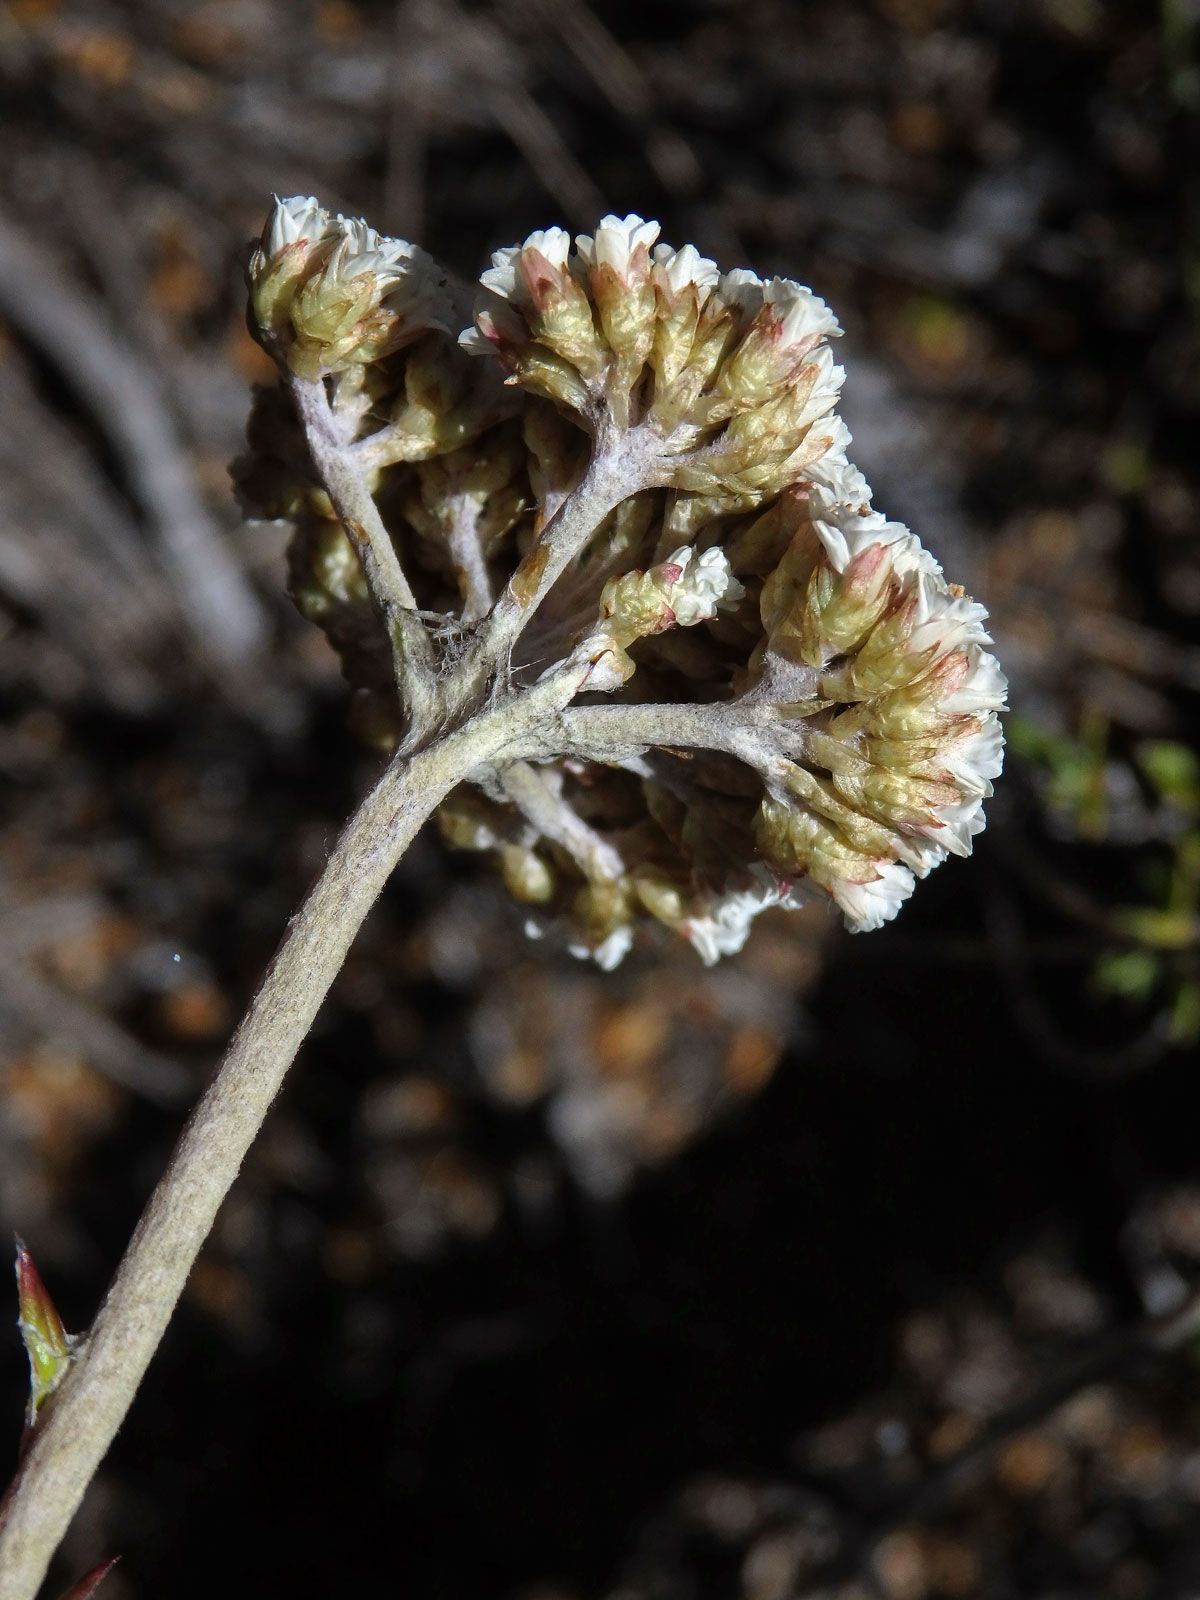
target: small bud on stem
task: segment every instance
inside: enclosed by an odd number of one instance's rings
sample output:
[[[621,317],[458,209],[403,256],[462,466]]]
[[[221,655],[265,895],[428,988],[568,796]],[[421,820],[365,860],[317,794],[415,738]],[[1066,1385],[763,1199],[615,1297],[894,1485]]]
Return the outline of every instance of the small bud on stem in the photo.
[[[66,1331],[48,1291],[24,1242],[17,1236],[15,1265],[19,1308],[18,1325],[28,1358],[30,1369],[30,1392],[26,1416],[26,1428],[33,1428],[42,1405],[60,1384],[70,1365],[75,1340]]]

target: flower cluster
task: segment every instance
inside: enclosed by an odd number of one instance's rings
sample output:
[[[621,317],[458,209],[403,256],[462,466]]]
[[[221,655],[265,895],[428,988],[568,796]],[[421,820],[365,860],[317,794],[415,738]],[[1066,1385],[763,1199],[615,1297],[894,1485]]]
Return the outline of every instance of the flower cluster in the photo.
[[[913,534],[872,509],[870,489],[845,454],[850,435],[834,410],[843,377],[827,342],[840,331],[825,304],[799,283],[719,270],[694,250],[659,243],[657,223],[606,217],[591,237],[549,228],[492,257],[468,330],[455,338],[452,293],[423,253],[298,199],[280,202],[251,264],[251,299],[262,338],[292,385],[323,384],[344,473],[356,475],[427,617],[454,707],[521,693],[571,668],[573,687],[532,756],[490,768],[452,793],[438,812],[448,842],[493,855],[535,934],[559,931],[573,952],[615,966],[643,924],[660,923],[688,940],[707,963],[740,948],[756,915],[814,892],[832,899],[853,929],[878,928],[938,861],[968,852],[1001,761],[1005,680],[988,649],[984,610],[949,583]],[[259,395],[239,483],[259,513],[293,519],[292,586],[300,607],[330,635],[359,694],[359,726],[386,748],[406,735],[388,634],[328,483],[313,469],[301,424],[277,391]]]
[[[446,277],[420,247],[381,236],[361,220],[332,216],[312,197],[295,197],[277,202],[250,265],[251,309],[262,337],[283,354],[294,372],[313,378],[351,366],[375,362],[418,337],[428,328],[447,328],[454,312]]]
[[[475,325],[460,337],[465,349],[494,356],[521,386],[571,411],[590,432],[643,422],[663,444],[660,482],[702,498],[691,522],[719,511],[748,509],[800,479],[808,464],[849,441],[844,424],[831,415],[844,375],[824,341],[841,332],[830,310],[810,289],[780,277],[764,281],[744,268],[723,274],[690,245],[677,250],[658,242],[659,224],[632,216],[604,218],[595,235],[574,240],[560,227],[532,234],[522,246],[499,250],[481,280],[484,292],[476,308]]]
[[[907,529],[870,509],[868,488],[857,470],[832,462],[812,485],[803,520],[762,587],[763,674],[803,726],[795,757],[773,772],[755,825],[762,857],[784,875],[801,875],[830,894],[856,928],[874,928],[892,916],[920,878],[949,854],[969,855],[973,836],[983,828],[982,804],[1001,768],[1003,741],[997,717],[1007,689],[984,632],[985,609],[945,582],[939,566]]]

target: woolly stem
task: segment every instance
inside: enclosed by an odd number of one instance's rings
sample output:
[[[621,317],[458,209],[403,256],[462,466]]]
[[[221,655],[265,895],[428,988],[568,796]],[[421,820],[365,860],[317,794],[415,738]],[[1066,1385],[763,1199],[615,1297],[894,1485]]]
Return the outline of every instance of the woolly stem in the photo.
[[[508,660],[519,636],[541,602],[572,560],[580,555],[603,520],[628,497],[661,481],[661,441],[647,430],[635,429],[599,437],[584,477],[564,499],[536,542],[523,558],[479,630],[475,647],[464,666],[464,678],[474,683],[480,664]]]
[[[562,669],[550,679],[492,708],[413,756],[395,758],[339,837],[326,866],[292,923],[207,1090],[190,1116],[166,1171],[149,1202],[96,1319],[79,1344],[69,1372],[43,1411],[20,1467],[0,1507],[0,1600],[34,1600],[51,1558],[134,1397],[221,1204],[361,924],[403,852],[421,825],[452,787],[495,762],[522,759],[536,745],[529,736],[567,704],[587,674],[584,664]]]
[[[292,373],[288,381],[316,471],[361,562],[368,587],[385,624],[393,649],[396,683],[414,729],[426,732],[438,723],[442,706],[432,642],[417,612],[417,602],[345,432],[344,422],[332,410],[323,380],[308,380]]]

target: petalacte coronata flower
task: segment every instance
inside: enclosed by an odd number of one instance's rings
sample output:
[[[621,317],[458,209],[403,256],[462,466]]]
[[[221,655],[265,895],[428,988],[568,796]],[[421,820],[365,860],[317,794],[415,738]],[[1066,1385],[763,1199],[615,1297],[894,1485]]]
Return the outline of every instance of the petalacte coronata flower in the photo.
[[[852,930],[879,928],[940,860],[969,853],[1001,761],[1005,679],[988,648],[984,609],[948,582],[914,535],[872,509],[870,487],[845,455],[850,436],[835,409],[844,376],[827,343],[840,329],[824,302],[798,282],[719,270],[693,248],[661,244],[656,222],[606,216],[591,236],[551,227],[493,255],[471,327],[454,342],[436,269],[416,250],[298,199],[278,203],[251,271],[256,312],[267,343],[303,382],[327,373],[335,420],[426,615],[450,681],[507,605],[507,630],[479,693],[516,694],[571,666],[578,698],[547,731],[544,749],[454,790],[438,813],[448,843],[492,855],[535,933],[558,932],[569,949],[610,967],[624,958],[641,926],[657,924],[688,940],[706,963],[739,949],[758,914],[818,894],[836,903]],[[243,493],[268,514],[293,517],[292,585],[298,603],[340,649],[365,734],[388,747],[404,736],[389,641],[350,541],[305,461],[304,436],[268,394],[256,406],[252,457],[238,469]]]
[[[361,220],[332,217],[310,196],[278,200],[249,265],[252,311],[263,342],[295,372],[309,379],[382,359],[432,328],[448,329],[455,312],[446,276],[419,246],[381,236]]]
[[[836,402],[843,375],[823,341],[841,332],[831,312],[810,289],[786,279],[763,280],[745,269],[723,274],[690,245],[678,250],[656,242],[660,226],[632,215],[604,217],[594,236],[571,238],[561,227],[534,233],[522,245],[495,252],[492,267],[482,275],[474,327],[461,336],[467,350],[497,357],[516,382],[570,410],[593,435],[610,425],[644,427],[659,445],[652,481],[704,502],[687,514],[690,528],[706,514],[750,508],[802,477],[807,466],[848,438],[837,419],[820,426]]]

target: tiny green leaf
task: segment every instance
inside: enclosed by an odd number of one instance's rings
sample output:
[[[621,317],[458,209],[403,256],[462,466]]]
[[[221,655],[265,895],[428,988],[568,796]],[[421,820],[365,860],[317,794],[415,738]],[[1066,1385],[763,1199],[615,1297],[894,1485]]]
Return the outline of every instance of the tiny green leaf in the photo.
[[[1150,782],[1161,797],[1191,816],[1200,811],[1200,760],[1192,749],[1181,743],[1169,740],[1152,740],[1141,743],[1137,750],[1138,761]]]
[[[1102,994],[1134,1001],[1147,999],[1161,979],[1161,960],[1155,952],[1142,948],[1107,953],[1097,960],[1093,976],[1094,987]]]
[[[1200,939],[1200,924],[1195,916],[1190,913],[1146,908],[1121,908],[1115,914],[1115,920],[1126,935],[1141,944],[1159,950],[1182,950],[1192,948]]]
[[[1193,1046],[1200,1037],[1200,985],[1189,979],[1180,985],[1170,1015],[1168,1036],[1172,1044],[1182,1047]]]
[[[30,1364],[31,1389],[27,1413],[27,1425],[32,1427],[41,1405],[60,1383],[70,1364],[73,1339],[67,1332],[29,1252],[23,1241],[16,1237],[16,1270],[19,1304],[18,1324]]]

